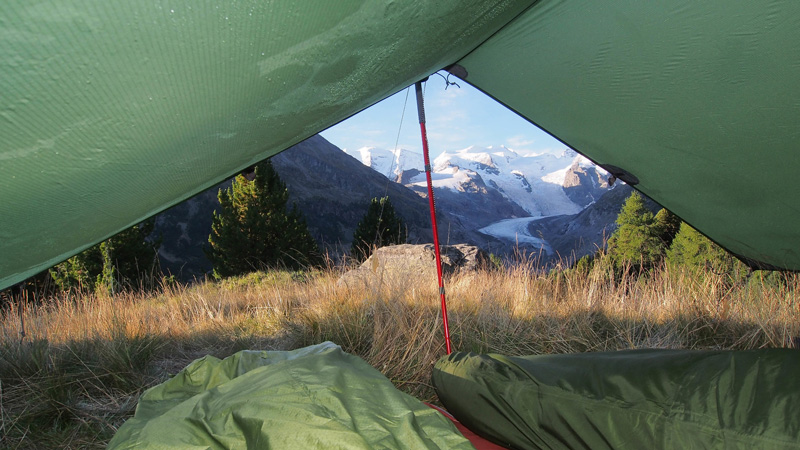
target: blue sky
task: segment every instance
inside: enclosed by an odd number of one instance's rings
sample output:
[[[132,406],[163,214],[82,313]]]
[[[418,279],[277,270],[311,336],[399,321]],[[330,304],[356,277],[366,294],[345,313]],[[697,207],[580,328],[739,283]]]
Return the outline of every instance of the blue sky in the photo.
[[[474,145],[485,147],[504,145],[522,153],[561,152],[566,146],[473,87],[463,82],[459,82],[460,87],[450,86],[446,89],[444,79],[434,74],[425,85],[425,105],[429,145],[432,158],[444,151],[455,151]],[[410,89],[402,91],[321,133],[329,141],[343,149],[356,150],[362,147],[377,147],[394,150],[396,140],[399,147],[421,153],[422,149],[413,85]]]

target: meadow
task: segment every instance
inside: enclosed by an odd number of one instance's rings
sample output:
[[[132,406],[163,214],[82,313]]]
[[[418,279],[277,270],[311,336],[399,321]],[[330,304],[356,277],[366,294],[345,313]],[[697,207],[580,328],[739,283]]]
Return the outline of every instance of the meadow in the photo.
[[[66,294],[49,299],[5,304],[0,329],[0,448],[103,448],[119,426],[133,414],[140,393],[176,373],[194,359],[210,354],[221,358],[243,349],[287,350],[328,340],[359,356],[381,371],[400,389],[426,401],[437,401],[429,380],[432,364],[444,354],[436,275],[417,280],[391,279],[348,285],[339,281],[342,270],[336,268],[317,272],[257,272],[243,277],[185,285],[168,283],[150,294]],[[791,274],[777,282],[756,272],[745,282],[732,284],[725,276],[662,268],[643,276],[619,276],[602,263],[584,271],[572,270],[537,271],[532,264],[521,263],[507,270],[490,270],[454,275],[446,281],[450,326],[454,350],[514,354],[566,353],[641,348],[740,349],[795,346],[800,335],[800,277]]]

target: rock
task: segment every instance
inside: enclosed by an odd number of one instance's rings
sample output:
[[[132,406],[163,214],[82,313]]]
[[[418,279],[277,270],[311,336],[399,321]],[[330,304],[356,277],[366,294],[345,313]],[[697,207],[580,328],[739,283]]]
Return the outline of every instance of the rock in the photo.
[[[403,244],[378,248],[361,266],[346,273],[340,278],[339,283],[350,285],[357,283],[363,283],[368,284],[373,281],[411,281],[415,279],[436,279],[435,253],[433,244],[414,245],[410,244]],[[478,270],[489,265],[489,257],[487,253],[476,246],[465,244],[441,246],[442,269],[445,276],[460,273]]]

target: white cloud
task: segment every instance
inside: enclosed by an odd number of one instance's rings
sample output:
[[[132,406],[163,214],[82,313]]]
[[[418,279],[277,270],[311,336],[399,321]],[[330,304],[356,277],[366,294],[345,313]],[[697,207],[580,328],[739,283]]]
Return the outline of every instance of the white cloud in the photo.
[[[523,135],[516,135],[506,139],[506,142],[510,148],[517,150],[521,150],[531,146],[537,142],[535,140],[527,139],[527,137]]]
[[[436,123],[447,124],[456,122],[462,122],[466,121],[470,119],[469,115],[462,109],[450,109],[446,111],[437,111],[435,115],[428,114],[431,118],[430,122]]]

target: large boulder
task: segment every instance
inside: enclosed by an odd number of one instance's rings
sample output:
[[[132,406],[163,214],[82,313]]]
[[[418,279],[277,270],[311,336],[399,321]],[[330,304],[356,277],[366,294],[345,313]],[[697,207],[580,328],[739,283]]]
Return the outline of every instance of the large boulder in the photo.
[[[415,245],[409,244],[403,244],[378,248],[361,266],[346,273],[342,276],[339,282],[347,284],[368,283],[375,281],[403,281],[422,278],[435,279],[436,275],[436,266],[434,244]],[[489,258],[487,253],[476,246],[465,244],[440,246],[443,275],[449,275],[471,271],[488,266]]]

